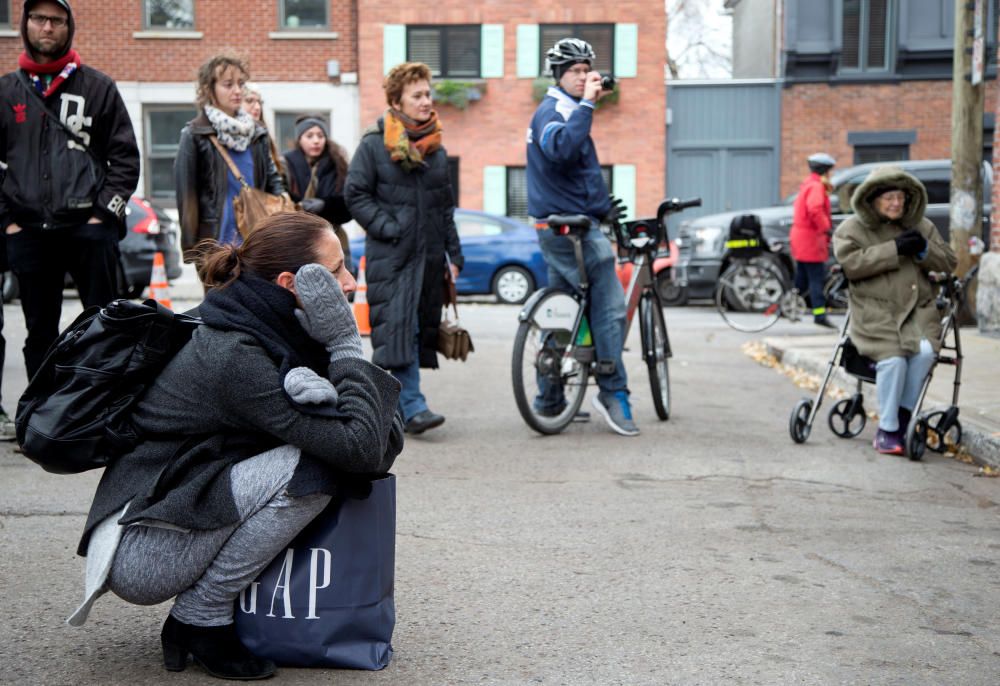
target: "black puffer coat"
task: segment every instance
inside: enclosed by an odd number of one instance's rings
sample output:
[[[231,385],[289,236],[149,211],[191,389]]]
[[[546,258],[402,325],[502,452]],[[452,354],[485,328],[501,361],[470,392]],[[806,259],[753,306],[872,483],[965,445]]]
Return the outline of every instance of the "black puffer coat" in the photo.
[[[174,164],[177,204],[181,230],[181,249],[188,250],[204,238],[217,238],[227,195],[227,165],[209,138],[216,133],[204,111],[182,129],[177,156]],[[254,187],[279,196],[286,191],[271,155],[267,130],[258,124],[252,138],[251,147],[254,166]]]
[[[454,219],[454,200],[445,150],[441,148],[425,158],[426,165],[408,173],[397,163],[392,161],[383,143],[383,122],[382,118],[365,133],[351,162],[344,194],[352,216],[367,233],[365,252],[374,364],[389,369],[404,367],[413,362],[413,335],[419,330],[421,367],[434,368],[438,367],[436,346],[441,314],[446,250],[454,264],[461,269],[463,258]]]

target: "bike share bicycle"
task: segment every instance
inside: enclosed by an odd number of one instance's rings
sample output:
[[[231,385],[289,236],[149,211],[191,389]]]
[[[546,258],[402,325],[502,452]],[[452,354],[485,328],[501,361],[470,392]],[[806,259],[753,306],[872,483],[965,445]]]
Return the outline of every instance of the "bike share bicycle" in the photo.
[[[572,241],[577,262],[580,281],[573,293],[550,287],[539,290],[528,300],[518,317],[520,323],[516,334],[512,358],[512,381],[515,398],[520,415],[531,428],[543,434],[558,434],[573,420],[582,404],[590,377],[596,373],[598,364],[587,318],[590,300],[589,289],[580,235],[590,230],[592,219],[585,215],[554,215],[545,220],[549,227]],[[643,357],[647,364],[656,414],[662,420],[668,419],[670,412],[670,391],[668,365],[671,350],[660,296],[655,286],[652,264],[660,245],[666,242],[665,215],[701,205],[701,199],[682,201],[676,198],[664,200],[659,206],[655,219],[641,219],[611,226],[621,259],[634,264],[626,294],[627,312],[625,339],[628,334],[634,314],[638,308]],[[563,388],[566,404],[562,410],[554,414],[539,413],[533,403],[546,386],[558,385]]]

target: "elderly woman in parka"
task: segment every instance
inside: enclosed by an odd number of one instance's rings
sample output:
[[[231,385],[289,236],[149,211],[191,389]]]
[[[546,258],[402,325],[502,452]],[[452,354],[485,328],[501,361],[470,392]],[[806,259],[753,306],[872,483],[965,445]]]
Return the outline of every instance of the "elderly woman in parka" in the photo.
[[[875,169],[853,194],[852,203],[855,214],[839,226],[833,237],[834,253],[850,283],[851,321],[850,337],[860,353],[876,360],[876,383],[880,415],[874,446],[879,453],[903,454],[903,438],[925,377],[933,365],[940,347],[941,314],[936,307],[936,291],[927,274],[933,271],[950,272],[957,264],[955,253],[942,238],[933,223],[924,217],[927,200],[926,190],[919,180],[897,167],[889,166]]]
[[[344,196],[350,213],[366,232],[366,274],[372,331],[373,363],[390,371],[401,384],[400,405],[407,433],[418,434],[443,424],[445,417],[430,410],[420,388],[420,368],[437,368],[437,341],[442,312],[444,269],[449,268],[456,279],[464,260],[454,220],[454,200],[446,153],[441,144],[442,129],[431,100],[430,69],[423,63],[404,63],[392,68],[383,83],[389,108],[365,133],[349,167]]]

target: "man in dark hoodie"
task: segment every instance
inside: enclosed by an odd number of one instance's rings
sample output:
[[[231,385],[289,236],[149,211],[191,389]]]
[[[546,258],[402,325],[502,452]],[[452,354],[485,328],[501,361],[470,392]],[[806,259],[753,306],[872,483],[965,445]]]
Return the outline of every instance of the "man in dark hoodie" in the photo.
[[[139,154],[130,118],[112,78],[84,64],[72,46],[74,19],[68,0],[26,0],[21,17],[20,30],[25,49],[18,59],[18,69],[0,78],[0,162],[7,166],[0,191],[0,229],[4,231],[7,262],[19,281],[21,302],[28,330],[23,354],[29,378],[37,371],[50,345],[58,336],[65,274],[72,275],[84,306],[103,305],[116,297],[118,269],[118,241],[124,235],[126,205],[138,182]]]

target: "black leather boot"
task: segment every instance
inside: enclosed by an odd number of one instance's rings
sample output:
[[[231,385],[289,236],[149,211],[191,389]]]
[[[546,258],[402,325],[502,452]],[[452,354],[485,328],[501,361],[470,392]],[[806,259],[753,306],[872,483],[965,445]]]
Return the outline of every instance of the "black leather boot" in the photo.
[[[161,632],[165,668],[169,671],[183,671],[186,667],[188,654],[207,672],[214,677],[236,680],[254,680],[267,678],[275,674],[276,666],[272,661],[256,657],[245,648],[237,636],[234,623],[221,626],[202,627],[183,623],[168,615]]]

